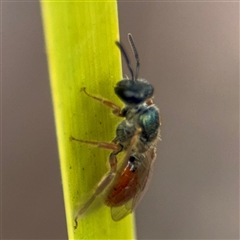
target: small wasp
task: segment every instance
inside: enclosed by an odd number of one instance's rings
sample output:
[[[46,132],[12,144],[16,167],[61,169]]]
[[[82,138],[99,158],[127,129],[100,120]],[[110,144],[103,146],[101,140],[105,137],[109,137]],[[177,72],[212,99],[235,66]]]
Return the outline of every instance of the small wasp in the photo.
[[[153,97],[154,89],[152,85],[144,79],[138,78],[140,63],[138,53],[131,34],[129,32],[128,39],[136,61],[136,66],[135,75],[130,65],[130,62],[125,50],[119,41],[116,44],[125,58],[126,63],[131,75],[131,79],[125,78],[117,83],[114,89],[117,96],[122,100],[125,105],[123,109],[108,100],[93,96],[86,92],[85,88],[81,89],[87,96],[98,101],[112,109],[113,114],[119,117],[124,117],[123,121],[119,123],[116,129],[116,136],[110,143],[106,142],[100,142],[88,141],[77,139],[71,136],[70,139],[86,144],[110,150],[112,151],[109,157],[110,170],[97,185],[92,195],[88,200],[77,212],[75,216],[75,229],[77,226],[77,219],[82,216],[92,203],[100,194],[104,196],[104,203],[111,208],[111,216],[114,221],[119,221],[134,210],[142,197],[148,181],[152,165],[156,157],[156,144],[160,137],[160,123],[159,110],[153,103]],[[117,156],[121,152],[125,153],[123,159],[118,165]]]

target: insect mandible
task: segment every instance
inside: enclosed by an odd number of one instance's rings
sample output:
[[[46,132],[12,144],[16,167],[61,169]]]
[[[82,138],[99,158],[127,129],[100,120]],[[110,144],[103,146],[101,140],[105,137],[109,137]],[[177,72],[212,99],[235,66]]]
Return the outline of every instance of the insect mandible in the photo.
[[[112,109],[113,114],[124,119],[118,125],[116,129],[116,135],[112,142],[103,142],[87,141],[75,138],[71,136],[70,139],[76,141],[101,148],[108,149],[112,151],[109,157],[109,164],[110,168],[108,173],[103,177],[94,190],[92,195],[77,212],[74,217],[75,225],[77,229],[78,218],[82,216],[92,203],[99,195],[103,195],[104,203],[111,208],[111,216],[114,221],[119,221],[134,210],[142,197],[147,184],[153,163],[156,157],[156,144],[160,137],[160,119],[159,110],[152,101],[154,90],[153,86],[146,80],[138,77],[140,62],[137,50],[131,34],[129,32],[128,39],[136,61],[136,67],[135,74],[132,68],[127,54],[121,43],[117,41],[116,44],[125,58],[126,63],[132,78],[125,78],[117,83],[114,89],[115,93],[125,105],[122,109],[110,101],[92,95],[87,92],[85,88],[81,90],[89,97],[99,102]],[[123,159],[118,165],[117,156],[121,152],[125,153]]]

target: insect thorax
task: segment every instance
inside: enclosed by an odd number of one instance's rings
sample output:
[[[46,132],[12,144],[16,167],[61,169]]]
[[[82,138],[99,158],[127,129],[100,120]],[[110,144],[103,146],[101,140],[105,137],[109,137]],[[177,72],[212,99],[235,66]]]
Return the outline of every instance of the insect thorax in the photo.
[[[138,128],[142,129],[141,130],[140,136],[135,148],[136,148],[139,153],[144,152],[151,146],[154,144],[159,134],[159,111],[155,105],[150,106],[144,103],[135,107],[126,107],[121,111],[125,117],[125,121],[124,119],[118,126],[116,130],[116,140],[122,145],[124,149],[127,149],[133,136]]]

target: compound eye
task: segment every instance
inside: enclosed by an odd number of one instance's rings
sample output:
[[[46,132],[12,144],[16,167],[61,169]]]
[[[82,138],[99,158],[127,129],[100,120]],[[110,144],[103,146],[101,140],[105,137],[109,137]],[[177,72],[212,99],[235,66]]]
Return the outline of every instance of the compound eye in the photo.
[[[118,96],[125,104],[130,105],[137,105],[143,102],[143,101],[139,93],[137,92],[131,91],[127,89],[127,90],[122,89],[118,89],[118,91],[116,93]]]

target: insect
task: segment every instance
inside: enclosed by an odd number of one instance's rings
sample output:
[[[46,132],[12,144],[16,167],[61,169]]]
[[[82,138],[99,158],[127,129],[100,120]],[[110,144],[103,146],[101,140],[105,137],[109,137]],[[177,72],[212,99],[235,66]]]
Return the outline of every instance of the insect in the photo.
[[[91,95],[83,87],[82,91],[89,97],[103,104],[112,109],[113,114],[124,119],[118,125],[116,129],[116,135],[112,142],[103,142],[87,141],[70,137],[72,140],[98,147],[111,150],[109,158],[110,171],[103,177],[94,190],[92,195],[86,202],[77,212],[75,216],[75,229],[77,225],[78,218],[82,216],[96,198],[102,194],[104,203],[111,208],[111,216],[114,221],[119,221],[134,210],[142,197],[147,184],[153,163],[156,157],[156,144],[160,137],[160,129],[159,110],[153,103],[153,99],[154,87],[146,80],[138,77],[140,62],[137,50],[131,34],[129,32],[128,39],[136,61],[136,68],[135,73],[130,65],[130,61],[125,50],[120,42],[115,42],[125,59],[126,63],[132,78],[125,78],[117,83],[114,89],[116,94],[122,101],[125,105],[122,109],[110,101]],[[120,152],[124,153],[122,162],[118,164],[117,156]]]

